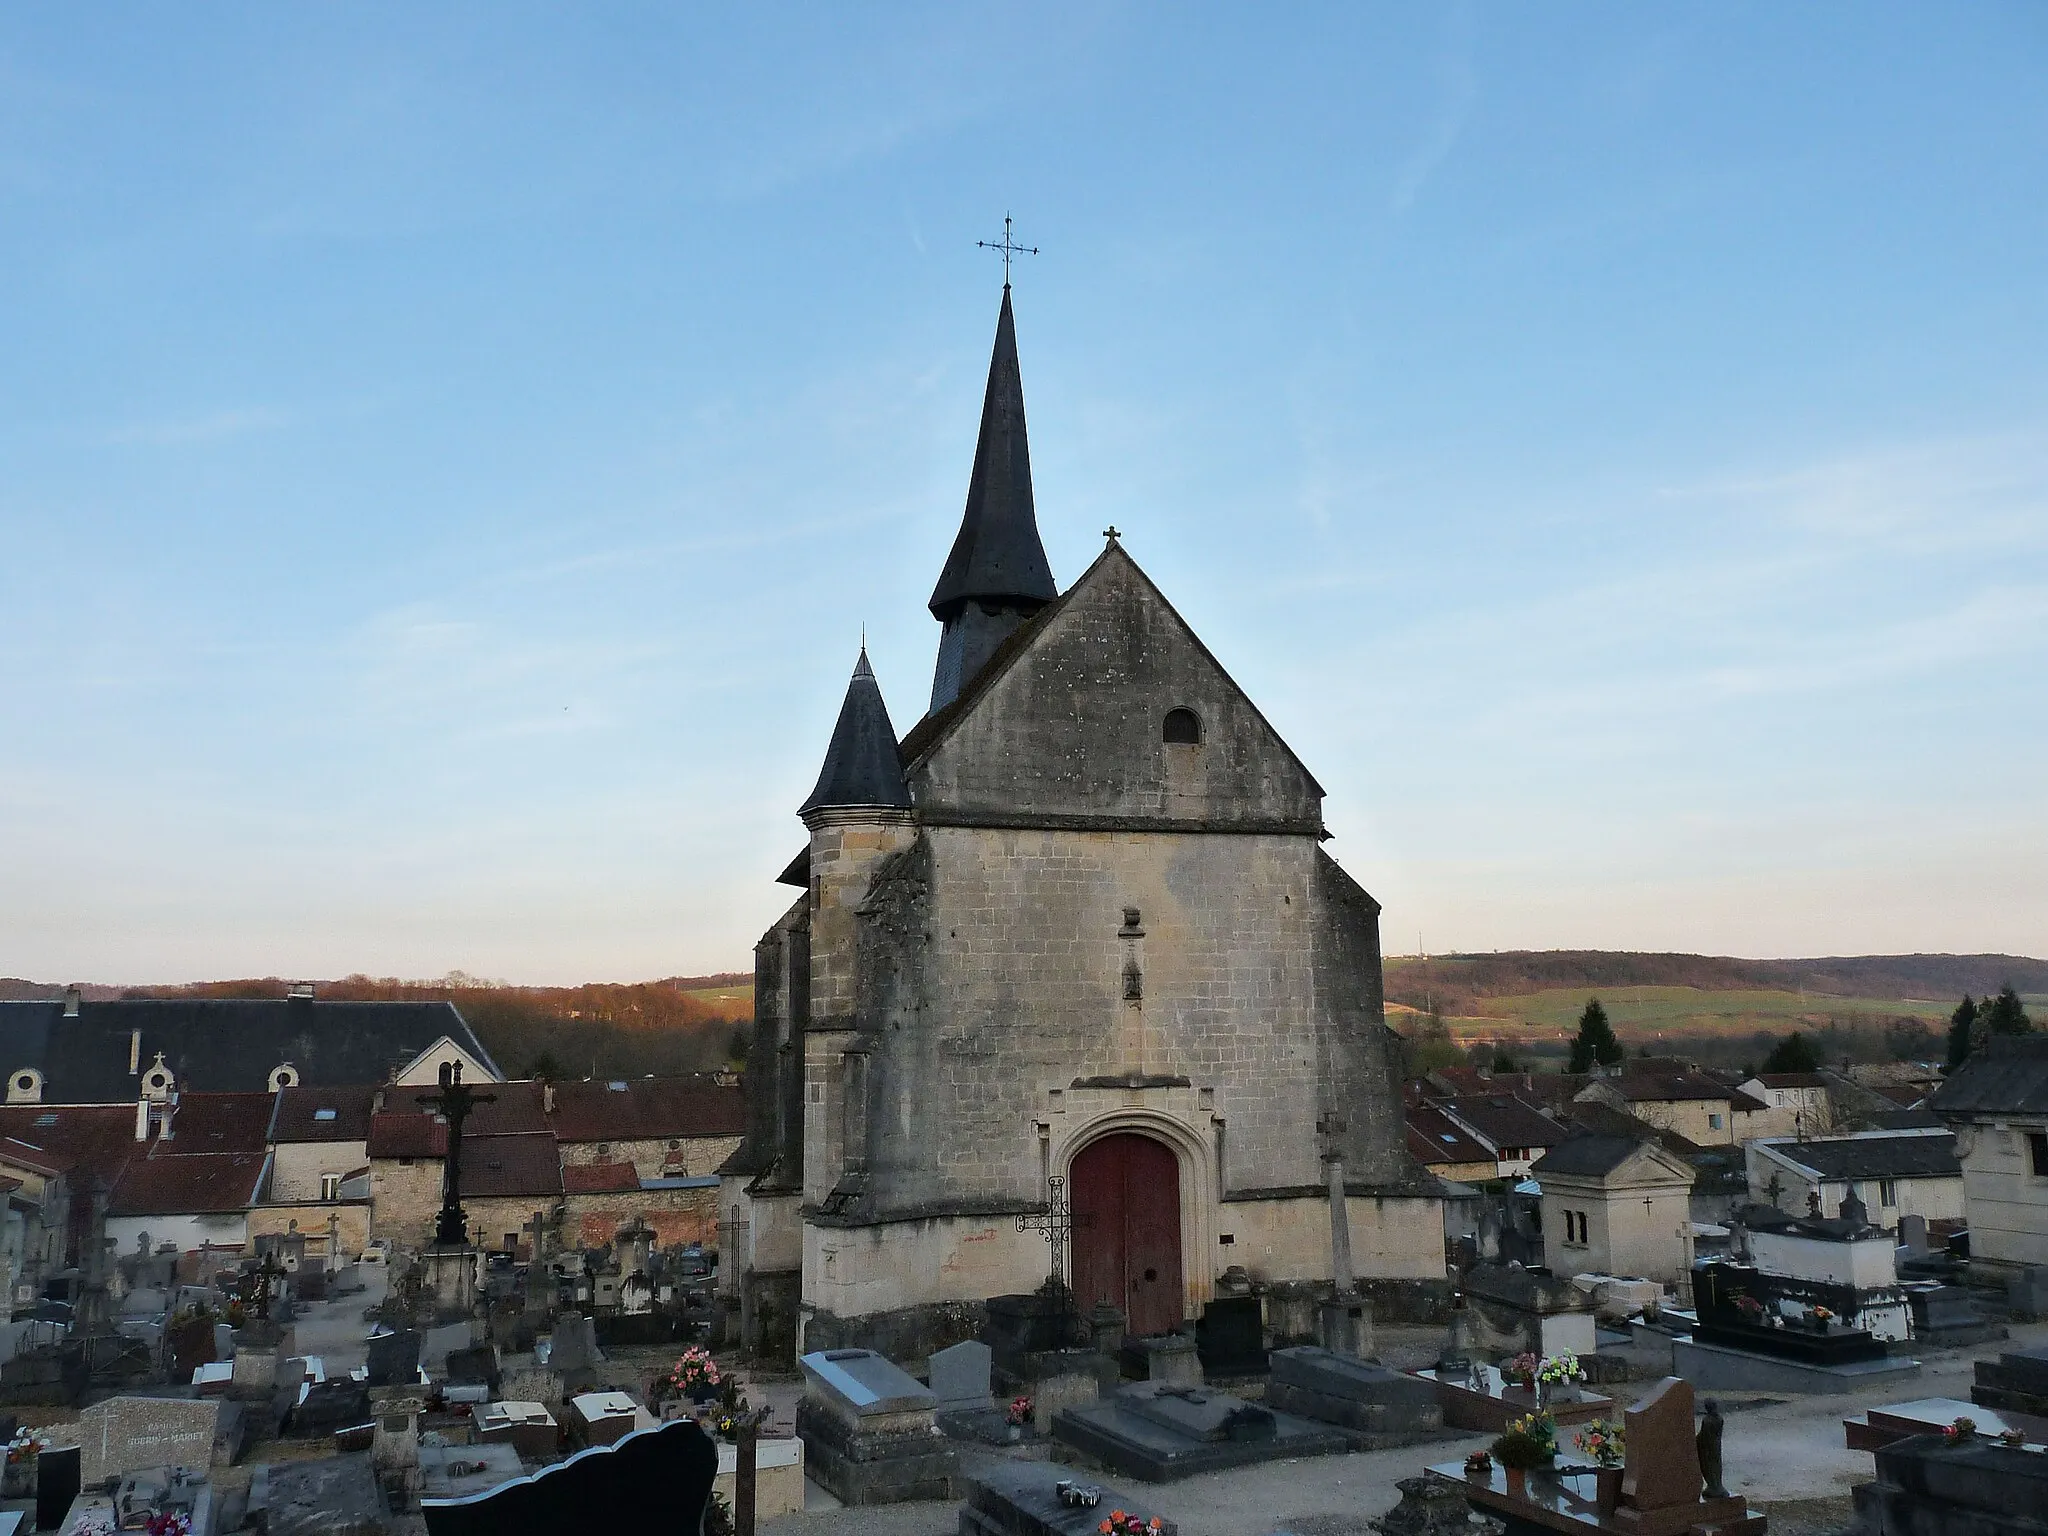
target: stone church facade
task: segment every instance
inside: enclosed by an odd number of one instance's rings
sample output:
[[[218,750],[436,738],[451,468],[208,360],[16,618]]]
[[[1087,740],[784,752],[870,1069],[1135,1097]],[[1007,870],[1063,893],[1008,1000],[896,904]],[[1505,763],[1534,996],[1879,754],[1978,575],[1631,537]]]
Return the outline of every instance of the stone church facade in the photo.
[[[1073,1213],[1067,1268],[1082,1309],[1112,1300],[1137,1334],[1169,1330],[1198,1315],[1227,1267],[1269,1284],[1331,1282],[1332,1167],[1343,1184],[1357,1274],[1381,1285],[1443,1281],[1440,1187],[1406,1154],[1393,1041],[1383,1022],[1378,905],[1325,853],[1319,784],[1115,538],[1064,594],[1055,588],[1036,527],[1010,291],[1005,289],[964,522],[930,605],[942,628],[931,710],[899,743],[864,652],[856,668],[815,790],[801,809],[810,844],[781,877],[803,892],[758,944],[746,1142],[723,1167],[724,1280],[738,1295],[745,1343],[769,1353],[858,1343],[908,1357],[975,1333],[987,1297],[1036,1289],[1052,1258],[1042,1221],[1064,1199]]]

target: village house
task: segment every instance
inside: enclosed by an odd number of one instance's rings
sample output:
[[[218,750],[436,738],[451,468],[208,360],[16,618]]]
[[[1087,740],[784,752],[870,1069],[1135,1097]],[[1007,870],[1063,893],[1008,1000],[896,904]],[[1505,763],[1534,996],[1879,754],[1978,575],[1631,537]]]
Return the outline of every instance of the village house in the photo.
[[[1759,1117],[1754,1136],[1787,1137],[1823,1135],[1835,1129],[1827,1076],[1819,1072],[1771,1073],[1753,1075],[1738,1085],[1741,1091],[1764,1105],[1766,1113]]]
[[[1618,1075],[1589,1077],[1574,1098],[1603,1101],[1651,1125],[1676,1132],[1701,1147],[1737,1145],[1757,1133],[1769,1107],[1743,1091],[1681,1062],[1629,1063]]]
[[[544,1114],[560,1145],[564,1166],[628,1163],[641,1179],[658,1181],[716,1175],[718,1167],[738,1149],[745,1129],[745,1095],[735,1074],[721,1073],[616,1080],[556,1081],[544,1085]]]
[[[1541,1187],[1541,1219],[1546,1263],[1556,1275],[1601,1274],[1654,1279],[1686,1296],[1693,1253],[1690,1197],[1696,1174],[1690,1165],[1652,1141],[1582,1131],[1550,1149],[1530,1171]]]
[[[1443,1179],[1464,1183],[1483,1183],[1500,1177],[1498,1161],[1491,1150],[1433,1104],[1426,1101],[1407,1104],[1404,1112],[1410,1153],[1427,1171]]]
[[[1961,1163],[1972,1266],[1990,1272],[2048,1265],[2048,1033],[2019,1036],[1995,1036],[1970,1056],[1928,1100],[1928,1107],[1956,1132],[1955,1149]]]
[[[1568,1128],[1509,1092],[1435,1100],[1432,1107],[1494,1158],[1493,1178],[1518,1178],[1526,1176],[1535,1161],[1572,1134]]]
[[[1965,1182],[1954,1133],[1937,1129],[1870,1131],[1807,1139],[1777,1137],[1752,1139],[1744,1149],[1750,1199],[1798,1217],[1808,1214],[1817,1195],[1822,1217],[1837,1214],[1845,1197],[1853,1190],[1873,1224],[1895,1230],[1901,1217],[1911,1214],[1952,1229],[1965,1218]]]

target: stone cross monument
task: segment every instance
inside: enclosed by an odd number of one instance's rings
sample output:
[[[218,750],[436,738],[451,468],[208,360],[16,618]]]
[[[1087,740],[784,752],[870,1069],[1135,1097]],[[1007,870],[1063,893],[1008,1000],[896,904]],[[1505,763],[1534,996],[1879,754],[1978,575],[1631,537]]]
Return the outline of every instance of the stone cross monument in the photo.
[[[463,1248],[468,1246],[467,1216],[460,1203],[461,1181],[461,1140],[463,1123],[477,1104],[495,1102],[495,1094],[480,1094],[461,1081],[461,1064],[452,1061],[441,1064],[438,1093],[418,1096],[418,1102],[436,1108],[448,1125],[447,1147],[444,1161],[443,1200],[437,1219],[434,1246],[445,1248]]]

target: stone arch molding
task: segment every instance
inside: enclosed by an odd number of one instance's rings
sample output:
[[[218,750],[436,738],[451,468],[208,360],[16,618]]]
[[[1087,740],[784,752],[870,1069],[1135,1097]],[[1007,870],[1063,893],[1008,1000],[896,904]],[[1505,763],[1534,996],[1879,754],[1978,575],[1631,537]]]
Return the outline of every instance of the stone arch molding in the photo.
[[[41,1071],[32,1067],[18,1068],[8,1076],[6,1090],[6,1103],[41,1103],[44,1081]]]
[[[1056,1138],[1050,1150],[1053,1171],[1071,1181],[1073,1160],[1090,1145],[1112,1134],[1131,1132],[1151,1137],[1172,1149],[1178,1162],[1184,1316],[1198,1316],[1213,1293],[1215,1185],[1213,1154],[1198,1129],[1163,1111],[1121,1105],[1083,1120],[1063,1138]]]

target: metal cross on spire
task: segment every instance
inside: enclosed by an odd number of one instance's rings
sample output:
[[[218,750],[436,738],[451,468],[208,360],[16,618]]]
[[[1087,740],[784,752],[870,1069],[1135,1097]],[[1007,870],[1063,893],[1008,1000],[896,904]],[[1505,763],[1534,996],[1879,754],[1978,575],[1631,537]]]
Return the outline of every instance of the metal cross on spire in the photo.
[[[1023,246],[1014,242],[1012,235],[1013,221],[1006,213],[1004,236],[1001,242],[977,241],[977,247],[1000,251],[1003,255],[1005,288],[1010,287],[1010,268],[1013,254],[1039,254],[1038,248]]]

